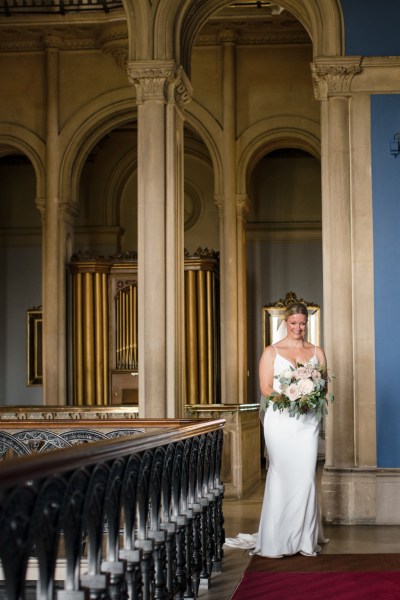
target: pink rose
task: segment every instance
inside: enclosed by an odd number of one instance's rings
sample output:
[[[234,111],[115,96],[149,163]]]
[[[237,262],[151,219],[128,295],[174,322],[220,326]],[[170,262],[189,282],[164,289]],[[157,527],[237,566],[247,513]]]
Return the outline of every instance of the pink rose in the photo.
[[[289,398],[290,401],[294,401],[298,399],[301,395],[299,388],[297,383],[292,383],[287,387],[285,391],[285,395]]]
[[[297,380],[308,379],[311,375],[313,370],[311,367],[304,366],[300,367],[299,367],[295,370],[294,375]]]
[[[322,377],[320,371],[319,371],[316,369],[315,368],[312,372],[312,379],[315,381],[319,381],[321,378]]]

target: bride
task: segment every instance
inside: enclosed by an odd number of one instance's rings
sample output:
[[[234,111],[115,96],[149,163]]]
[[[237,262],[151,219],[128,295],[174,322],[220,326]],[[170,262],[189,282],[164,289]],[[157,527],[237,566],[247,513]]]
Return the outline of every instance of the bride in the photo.
[[[277,558],[298,553],[308,556],[316,556],[320,549],[318,542],[326,542],[323,536],[318,507],[316,484],[316,469],[318,445],[319,423],[313,410],[298,417],[289,417],[288,410],[274,411],[270,402],[264,416],[264,433],[269,462],[264,498],[256,544],[252,554]],[[262,396],[269,396],[274,390],[279,392],[280,385],[275,376],[300,363],[318,364],[326,369],[326,358],[323,350],[305,340],[308,315],[307,307],[301,303],[294,303],[287,307],[285,314],[287,333],[286,337],[277,343],[266,347],[261,357],[259,365],[260,388]]]

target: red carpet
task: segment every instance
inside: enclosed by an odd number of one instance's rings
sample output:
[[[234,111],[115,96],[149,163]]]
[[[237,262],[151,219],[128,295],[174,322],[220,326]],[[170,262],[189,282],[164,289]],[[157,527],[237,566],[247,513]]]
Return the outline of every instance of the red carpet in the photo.
[[[281,559],[272,559],[253,557],[242,579],[231,600],[321,600],[400,600],[400,555],[394,554],[364,555],[327,555],[314,558],[308,558],[298,555]]]

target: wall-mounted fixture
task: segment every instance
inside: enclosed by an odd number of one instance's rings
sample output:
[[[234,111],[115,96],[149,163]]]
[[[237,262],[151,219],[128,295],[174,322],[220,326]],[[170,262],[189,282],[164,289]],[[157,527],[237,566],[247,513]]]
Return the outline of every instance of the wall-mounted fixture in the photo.
[[[400,132],[399,132],[394,135],[393,139],[394,140],[390,142],[390,155],[396,158],[400,153]]]

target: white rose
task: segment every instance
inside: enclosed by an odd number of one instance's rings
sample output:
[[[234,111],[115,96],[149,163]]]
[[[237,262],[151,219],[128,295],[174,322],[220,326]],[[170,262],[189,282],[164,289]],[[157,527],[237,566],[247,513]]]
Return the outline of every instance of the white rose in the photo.
[[[308,379],[311,376],[312,370],[310,367],[306,367],[304,366],[296,369],[295,374],[295,378],[298,380]]]
[[[290,401],[294,401],[298,399],[301,395],[298,384],[296,383],[292,383],[287,387],[285,391],[285,395],[289,398]]]
[[[282,374],[284,378],[289,379],[291,379],[293,371],[293,370],[289,368],[289,369],[284,370]]]
[[[306,395],[311,393],[314,389],[314,385],[311,379],[301,379],[298,383],[298,387],[301,394],[302,395]]]

